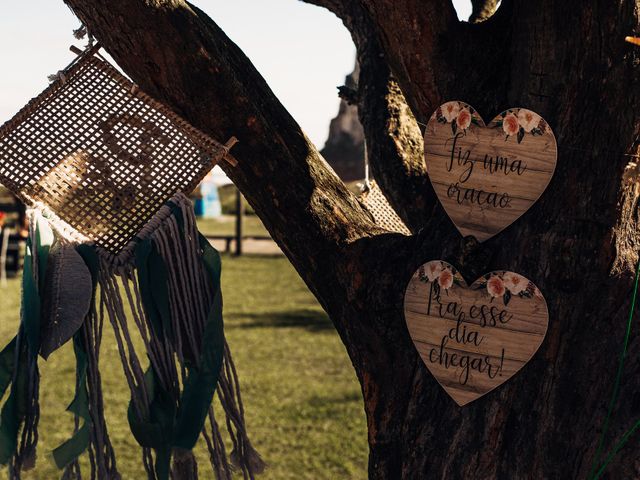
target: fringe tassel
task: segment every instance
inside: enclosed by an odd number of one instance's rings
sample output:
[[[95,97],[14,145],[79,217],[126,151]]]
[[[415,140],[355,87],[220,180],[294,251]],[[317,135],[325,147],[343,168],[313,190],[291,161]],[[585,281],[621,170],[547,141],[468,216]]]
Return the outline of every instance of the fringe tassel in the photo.
[[[86,409],[69,406],[75,415],[75,434],[60,457],[66,461],[62,479],[82,479],[76,452],[81,449],[76,441],[82,429],[89,428],[88,450],[92,479],[120,480],[113,448],[109,438],[105,421],[99,364],[99,353],[105,319],[111,324],[131,397],[128,415],[133,434],[142,447],[142,461],[150,480],[197,480],[199,467],[191,449],[199,435],[204,439],[216,480],[232,480],[233,471],[242,472],[243,478],[252,480],[265,469],[265,464],[250,442],[246,432],[244,413],[237,373],[222,331],[222,302],[219,287],[219,256],[198,232],[191,200],[179,193],[156,215],[120,256],[116,257],[99,248],[79,244],[83,241],[66,225],[42,206],[35,208],[31,223],[33,285],[40,285],[44,280],[42,267],[47,258],[38,251],[39,227],[44,212],[61,242],[74,245],[91,271],[95,282],[91,307],[81,327],[74,336],[74,346],[79,357],[75,404],[79,397]],[[10,480],[19,480],[21,471],[34,467],[37,438],[37,425],[39,420],[37,350],[24,353],[27,348],[23,313],[23,325],[16,341],[14,385],[19,371],[26,374],[27,402],[18,445],[10,463]],[[233,446],[231,454],[227,455],[222,434],[211,403],[213,395],[217,377],[217,396],[226,417],[224,421]],[[132,338],[133,334],[141,336],[150,365],[145,372]]]
[[[125,304],[121,295],[121,291],[118,281],[119,277],[128,292],[128,280],[133,276],[132,268],[121,267],[116,271],[111,271],[109,263],[105,260],[101,259],[99,278],[100,292],[100,323],[104,323],[105,314],[113,328],[124,372],[132,397],[131,405],[137,418],[149,418],[150,408],[149,394],[144,379],[144,374],[136,353],[130,333],[124,308]],[[157,478],[154,468],[154,461],[150,448],[144,447],[142,456],[143,464],[149,479]],[[138,327],[142,326],[139,319],[139,302],[131,302],[129,306]],[[141,334],[145,340],[144,329],[141,329]],[[154,356],[150,351],[150,356],[153,364]],[[147,348],[149,343],[145,341]]]
[[[151,416],[159,391],[168,393],[172,407],[162,407],[180,413],[183,391],[190,382],[190,368],[202,369],[203,349],[211,346],[204,343],[210,312],[220,300],[212,286],[212,278],[203,263],[203,250],[191,202],[186,196],[179,194],[157,215],[139,235],[138,246],[129,248],[125,256],[115,257],[100,249],[100,292],[101,318],[106,315],[114,329],[118,349],[132,397],[131,408],[135,417],[143,423]],[[237,375],[225,340],[221,343],[222,365],[218,379],[218,396],[227,417],[226,423],[234,448],[229,462],[220,430],[211,406],[206,414],[209,426],[201,425],[201,434],[206,443],[215,477],[219,480],[231,480],[234,469],[242,471],[244,478],[250,479],[264,470],[264,464],[247,437]],[[167,461],[164,449],[143,440],[143,463],[149,478],[162,480],[169,475],[174,479],[196,479],[198,474],[197,461],[189,449],[175,447],[169,453],[173,460],[170,471],[165,471]],[[157,312],[150,312],[150,303],[163,301],[149,298],[149,287],[141,276],[141,269],[145,262],[140,245],[148,239],[147,252],[150,270],[157,255],[161,260],[162,268],[151,275],[156,282],[159,276],[165,275],[167,304],[157,306]],[[132,333],[127,322],[126,310],[131,312],[133,323],[144,343],[152,371],[145,373],[133,344]],[[168,310],[162,315],[163,307]]]
[[[244,416],[244,409],[240,391],[240,385],[235,366],[227,342],[225,341],[224,363],[218,385],[218,396],[226,415],[227,421],[227,428],[234,448],[230,456],[232,465],[242,471],[244,478],[253,480],[255,476],[264,472],[266,465],[262,458],[252,445],[247,435]]]
[[[104,403],[101,385],[101,375],[99,369],[99,353],[102,339],[103,321],[99,319],[94,302],[91,311],[84,324],[80,333],[88,359],[87,372],[87,382],[89,398],[89,412],[91,417],[92,425],[89,448],[89,456],[91,467],[91,479],[120,480],[121,477],[117,469],[115,453],[109,437],[104,414]]]
[[[5,422],[12,425],[8,428],[18,435],[16,447],[13,452],[5,452],[11,455],[9,463],[9,479],[20,480],[22,472],[35,468],[38,437],[37,429],[40,417],[39,396],[39,372],[37,362],[39,347],[39,327],[41,278],[47,265],[41,265],[43,253],[50,247],[49,232],[41,231],[48,226],[41,222],[41,217],[38,211],[32,210],[29,214],[30,223],[28,247],[29,251],[25,259],[25,267],[23,277],[23,294],[21,313],[21,325],[17,340],[10,396],[2,411],[2,423],[3,437],[7,426]]]
[[[209,407],[208,418],[211,431],[211,435],[207,431],[206,423],[203,429],[203,437],[206,443],[212,467],[217,480],[232,480],[232,467],[229,463],[226,453],[224,442],[220,433],[219,427],[215,419],[214,414],[213,407]]]
[[[231,466],[242,471],[244,478],[254,479],[254,475],[263,473],[266,465],[249,440],[246,432],[244,412],[237,373],[226,339],[224,343],[223,366],[218,381],[218,396],[226,416],[227,429],[235,449],[231,452]],[[197,272],[199,246],[197,242],[199,235],[191,201],[182,194],[172,200],[179,206],[183,220],[184,236],[179,230],[176,216],[168,218],[169,229],[158,229],[154,236],[161,239],[160,243],[166,247],[172,239],[174,246],[182,245],[188,253],[186,257],[186,272]],[[178,283],[178,289],[173,288],[172,292],[192,291],[196,298],[186,298],[176,294],[171,303],[187,303],[181,308],[185,309],[192,305],[197,305],[196,324],[201,329],[206,318],[207,306],[213,302],[211,290],[206,288],[206,277],[198,281],[185,275],[185,265],[174,265],[174,270],[183,273],[182,283]],[[226,471],[222,470],[219,478],[224,478],[229,469],[229,464],[220,458],[214,459],[216,455],[209,449],[214,471],[222,465]],[[211,407],[208,413],[213,437],[217,428]],[[165,260],[170,257],[168,249],[160,250]],[[188,337],[191,342],[197,344],[197,337],[192,340]],[[207,304],[203,304],[203,299],[207,299]],[[218,443],[224,448],[223,441]],[[179,251],[174,248],[173,252]]]
[[[36,467],[36,453],[38,438],[38,433],[37,429],[40,417],[39,396],[39,373],[37,365],[37,358],[30,357],[27,364],[28,378],[27,403],[18,450],[14,456],[10,468],[10,479],[14,478],[19,479],[22,471],[28,471]]]
[[[197,462],[193,454],[190,450],[185,450],[176,448],[173,452],[173,463],[171,475],[174,480],[198,480],[198,469]]]
[[[56,237],[55,242],[64,247],[71,247],[85,263],[90,272],[94,283],[91,289],[91,300],[88,311],[79,330],[73,335],[75,355],[83,355],[83,362],[82,370],[77,370],[75,403],[78,399],[79,392],[87,392],[82,397],[86,403],[87,413],[83,419],[74,411],[74,437],[54,451],[54,455],[67,444],[73,444],[82,450],[82,441],[78,437],[82,420],[90,424],[86,426],[89,434],[88,443],[85,447],[88,452],[92,480],[121,480],[116,464],[115,453],[109,437],[105,420],[101,376],[99,368],[99,357],[103,328],[103,320],[99,317],[96,306],[96,283],[98,271],[98,258],[92,248],[79,244],[83,240],[75,235],[52,213],[41,205],[34,209],[39,212],[42,220],[46,218]],[[64,468],[62,479],[83,479],[77,455]],[[69,278],[65,278],[65,282],[78,280],[72,271]],[[50,289],[43,288],[45,295],[52,295]],[[52,298],[43,298],[43,305],[48,303]],[[51,281],[50,275],[46,280]],[[36,223],[32,219],[30,224]],[[63,304],[59,308],[66,308]]]

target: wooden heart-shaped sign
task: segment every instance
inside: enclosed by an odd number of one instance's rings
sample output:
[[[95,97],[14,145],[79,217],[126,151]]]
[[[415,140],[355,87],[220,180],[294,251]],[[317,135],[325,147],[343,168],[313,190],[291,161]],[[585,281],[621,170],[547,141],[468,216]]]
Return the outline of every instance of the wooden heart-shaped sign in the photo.
[[[450,101],[438,108],[429,121],[425,133],[425,155],[428,174],[435,191],[445,210],[459,231],[465,236],[471,235],[481,242],[497,234],[516,220],[534,204],[545,190],[554,173],[557,157],[557,147],[555,137],[548,124],[537,114],[527,109],[510,109],[500,114],[486,125],[475,109],[461,101]]]
[[[468,287],[461,275],[448,263],[438,260],[423,264],[412,278],[405,292],[404,313],[410,335],[424,363],[447,393],[461,406],[479,398],[508,380],[528,362],[539,348],[546,334],[548,322],[548,312],[546,303],[539,289],[526,278],[516,273],[503,271],[486,274]]]

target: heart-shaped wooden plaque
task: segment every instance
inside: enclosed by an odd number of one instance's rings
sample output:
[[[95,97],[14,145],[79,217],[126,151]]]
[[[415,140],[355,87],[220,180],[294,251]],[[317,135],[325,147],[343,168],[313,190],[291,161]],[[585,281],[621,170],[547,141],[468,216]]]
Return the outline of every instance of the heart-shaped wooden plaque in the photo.
[[[529,110],[513,108],[503,112],[486,125],[475,109],[462,101],[450,101],[438,108],[429,121],[425,133],[425,158],[429,178],[445,210],[459,231],[465,236],[471,235],[481,242],[497,234],[516,220],[536,202],[548,185],[554,173],[557,157],[557,147],[555,137],[549,125],[537,114]]]
[[[546,303],[539,289],[526,278],[516,273],[503,271],[486,274],[469,287],[456,269],[444,261],[436,260],[422,265],[412,278],[405,292],[404,313],[410,335],[424,363],[447,393],[461,406],[479,398],[508,380],[528,362],[539,348],[546,334],[548,322],[548,312]]]

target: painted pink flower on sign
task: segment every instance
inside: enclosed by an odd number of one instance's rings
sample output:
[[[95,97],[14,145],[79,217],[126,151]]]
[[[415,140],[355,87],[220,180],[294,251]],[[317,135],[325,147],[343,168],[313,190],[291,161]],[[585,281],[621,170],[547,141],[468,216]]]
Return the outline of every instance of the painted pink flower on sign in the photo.
[[[504,274],[503,279],[504,284],[511,294],[515,295],[519,294],[526,289],[528,284],[528,280],[522,276],[516,273],[512,272],[508,272]]]
[[[535,285],[523,276],[513,272],[505,271],[493,272],[484,276],[482,281],[476,282],[474,289],[485,289],[490,294],[492,298],[501,298],[505,306],[509,304],[512,298],[529,299],[534,297],[541,298],[543,297]]]
[[[466,135],[466,131],[473,126],[484,126],[482,120],[474,109],[466,103],[458,101],[451,101],[444,104],[437,109],[435,113],[435,117],[437,122],[444,125],[450,125],[453,136],[460,132]]]
[[[453,278],[453,273],[448,269],[443,269],[438,278],[438,282],[439,286],[445,290],[448,290],[453,284],[454,276]]]
[[[434,291],[439,295],[442,290],[447,291],[455,285],[465,285],[463,278],[452,266],[445,262],[438,260],[425,263],[420,269],[420,277],[423,282],[432,284]]]
[[[536,113],[530,110],[521,108],[522,109],[510,109],[503,112],[500,115],[491,125],[502,129],[506,135],[506,140],[515,135],[518,144],[522,142],[527,134],[534,136],[540,136],[545,134],[547,129],[545,121]]]
[[[518,112],[518,121],[519,125],[523,128],[524,132],[530,133],[536,128],[540,125],[541,119],[540,115],[536,114],[536,113],[526,109],[520,109]]]
[[[471,124],[472,116],[468,108],[463,108],[459,113],[457,117],[456,121],[458,128],[462,130],[466,130]]]
[[[432,282],[438,279],[443,269],[441,262],[437,261],[432,261],[434,262],[429,262],[426,266],[426,276],[429,281]]]
[[[502,125],[504,132],[509,136],[518,134],[520,127],[518,119],[514,114],[510,112],[504,117]]]
[[[450,123],[454,121],[457,117],[460,111],[460,107],[458,101],[452,101],[446,103],[442,105],[442,113],[447,122]]]
[[[503,297],[506,291],[506,287],[502,279],[497,275],[492,275],[487,282],[487,290],[490,295],[495,298]]]

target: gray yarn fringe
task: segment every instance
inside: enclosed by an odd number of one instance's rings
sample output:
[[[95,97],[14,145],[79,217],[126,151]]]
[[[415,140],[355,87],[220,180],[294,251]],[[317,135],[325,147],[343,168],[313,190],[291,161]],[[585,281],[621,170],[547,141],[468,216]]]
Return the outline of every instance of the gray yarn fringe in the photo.
[[[88,395],[89,412],[92,427],[89,431],[89,439],[88,454],[91,472],[90,480],[121,480],[121,476],[117,470],[115,453],[109,437],[105,418],[101,376],[99,366],[100,350],[104,323],[103,316],[98,314],[96,305],[93,301],[79,331],[82,336],[82,343],[87,356],[86,386]],[[38,217],[45,212],[45,216],[40,218],[46,218],[56,235],[56,241],[65,244],[74,244],[84,241],[52,212],[42,205],[38,205],[30,211],[32,215],[29,222],[30,229],[35,228]],[[82,480],[82,475],[78,458],[66,466],[63,472],[62,480]],[[78,432],[82,420],[76,415],[74,419],[74,434]],[[76,378],[76,391],[81,387]],[[32,245],[36,241],[32,237]],[[38,271],[36,267],[34,274]]]
[[[81,329],[83,345],[87,355],[87,388],[89,400],[89,412],[92,424],[88,452],[91,471],[91,480],[120,480],[121,476],[117,470],[115,453],[109,437],[104,414],[104,404],[101,385],[101,376],[99,368],[99,355],[102,338],[103,326],[103,319],[98,314],[95,303],[91,305],[91,309]],[[67,480],[81,480],[82,476],[79,463],[77,459],[66,467],[62,479]],[[75,416],[75,432],[80,428],[80,418]]]
[[[36,464],[36,449],[38,441],[38,425],[40,417],[39,396],[39,383],[40,379],[37,364],[37,358],[32,358],[30,354],[27,365],[28,373],[28,396],[29,402],[22,427],[17,450],[12,459],[9,465],[9,476],[10,480],[20,480],[22,472],[32,470]],[[19,347],[16,352],[19,354]]]
[[[130,310],[133,323],[144,343],[147,355],[164,389],[172,394],[177,403],[180,395],[180,387],[186,378],[185,361],[200,358],[201,344],[209,310],[215,294],[210,287],[210,281],[201,260],[201,251],[192,203],[185,195],[178,194],[171,200],[182,212],[184,235],[169,207],[164,207],[140,233],[139,238],[151,238],[167,267],[169,300],[174,338],[159,337],[151,326],[143,307],[132,255],[127,258],[115,257],[100,249],[101,264],[99,280],[100,290],[100,322],[108,318],[114,330],[119,354],[132,397],[132,405],[139,418],[148,418],[150,402],[144,379],[144,370],[134,346],[125,311]],[[264,470],[265,464],[248,439],[238,377],[226,340],[223,367],[218,383],[217,394],[226,417],[225,422],[233,447],[231,454],[227,456],[221,432],[211,407],[202,435],[208,450],[212,469],[217,480],[231,480],[233,471],[241,471],[244,479],[252,479]],[[190,451],[174,450],[171,474],[173,480],[194,480],[198,478],[197,460]],[[149,479],[156,479],[153,451],[144,448],[142,453],[144,466]]]

